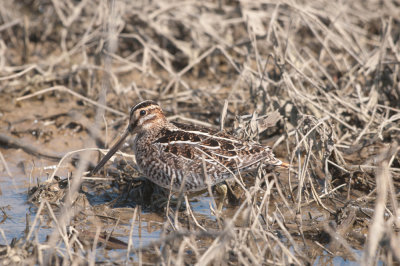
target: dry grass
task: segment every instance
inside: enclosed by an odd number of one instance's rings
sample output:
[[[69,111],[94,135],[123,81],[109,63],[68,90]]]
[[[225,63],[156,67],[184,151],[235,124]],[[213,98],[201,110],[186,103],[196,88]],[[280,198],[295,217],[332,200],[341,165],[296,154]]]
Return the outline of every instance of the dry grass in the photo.
[[[400,4],[395,1],[238,1],[109,1],[38,1],[0,1],[0,90],[7,102],[14,108],[23,108],[32,103],[57,103],[68,108],[67,116],[87,132],[84,150],[77,152],[79,160],[67,181],[57,179],[57,168],[31,198],[38,207],[36,216],[25,238],[9,243],[0,227],[4,240],[0,250],[1,263],[34,263],[87,264],[104,263],[217,264],[274,265],[326,263],[333,257],[341,257],[367,265],[383,262],[390,265],[400,263],[399,211],[398,204],[400,188],[400,43]],[[107,182],[83,177],[89,163],[96,163],[91,149],[98,143],[109,143],[124,126],[129,107],[144,99],[158,100],[171,119],[209,126],[231,129],[238,135],[272,145],[278,156],[292,165],[288,173],[266,173],[261,169],[241,191],[241,200],[238,206],[228,208],[222,213],[215,212],[212,219],[199,215],[186,204],[186,211],[168,208],[161,214],[160,239],[145,245],[134,242],[132,236],[146,213],[156,211],[150,206],[145,213],[137,206],[129,210],[124,220],[121,215],[112,217],[112,208],[103,211],[102,218],[112,219],[113,228],[103,235],[104,220],[99,224],[100,215],[82,193],[82,182],[95,186],[96,182]],[[283,118],[275,127],[265,128],[258,118],[278,109]],[[130,243],[119,243],[110,233],[121,224],[125,224]],[[54,230],[45,243],[38,240],[37,232],[46,220]],[[1,141],[24,149],[39,156],[44,150],[29,149],[21,143],[2,136]],[[134,186],[130,194],[138,202],[147,197],[145,188]],[[117,172],[121,192],[134,171]],[[99,242],[112,249],[127,249],[115,258],[104,254]],[[12,133],[4,126],[9,120],[5,107],[0,107],[3,133],[8,136]],[[38,193],[43,191],[54,196],[53,186],[57,186],[57,201]],[[61,166],[75,155],[69,154],[56,167]],[[2,163],[8,170],[6,160],[1,155]],[[56,122],[57,116],[46,119]]]

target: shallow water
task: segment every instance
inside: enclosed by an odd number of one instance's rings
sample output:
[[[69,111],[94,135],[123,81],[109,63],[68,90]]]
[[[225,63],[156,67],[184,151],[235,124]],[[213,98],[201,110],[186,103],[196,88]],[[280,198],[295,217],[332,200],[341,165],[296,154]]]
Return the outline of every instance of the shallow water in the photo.
[[[72,224],[86,236],[89,247],[93,243],[97,229],[104,232],[125,243],[120,247],[115,247],[109,250],[100,245],[96,250],[96,261],[116,260],[125,261],[126,255],[126,247],[130,239],[135,251],[130,253],[130,260],[153,262],[156,256],[153,244],[171,233],[171,225],[165,216],[165,212],[155,212],[151,207],[143,206],[131,198],[121,195],[125,189],[115,186],[116,182],[112,180],[83,183],[86,193],[81,193],[83,201],[89,207],[81,213],[76,211]],[[28,202],[28,189],[36,185],[44,183],[53,172],[59,161],[48,160],[27,153],[19,149],[1,147],[0,149],[11,172],[12,177],[8,176],[3,166],[0,170],[0,207],[7,213],[1,220],[0,227],[6,238],[0,237],[0,245],[10,244],[12,239],[25,239],[27,213],[30,228],[37,214],[37,205]],[[71,130],[60,129],[60,125],[35,120],[32,124],[29,119],[14,125],[18,130],[20,139],[44,150],[64,153],[87,146],[96,147],[87,142],[88,137],[85,131],[72,132]],[[209,231],[220,231],[224,229],[223,224],[212,212],[210,206],[214,203],[208,192],[190,196],[190,205],[195,217]],[[303,246],[303,240],[299,237],[293,210],[286,208],[276,191],[272,193],[268,212],[271,213],[280,207],[280,213],[291,230],[295,241],[299,246]],[[353,265],[353,260],[345,260],[349,255],[332,256],[324,251],[311,240],[307,240],[307,248],[303,251],[310,256],[315,263],[330,263],[342,265]],[[54,222],[45,210],[39,219],[40,223],[34,229],[30,240],[36,240],[40,243],[45,243],[47,238],[55,231]],[[326,223],[332,218],[314,203],[302,208],[302,218],[305,223],[319,222]],[[57,176],[63,179],[76,169],[70,162],[66,160],[57,171]],[[230,220],[236,213],[239,207],[225,204],[221,214],[224,220]],[[57,112],[50,105],[44,106],[34,102],[32,104],[37,113],[44,115],[50,112]],[[247,228],[247,214],[240,214],[234,222],[238,229]],[[213,239],[209,237],[196,239],[199,247],[204,250],[208,248]],[[19,109],[7,119],[19,121],[25,114]],[[135,220],[131,238],[130,233],[133,214],[136,207],[140,207]],[[287,186],[287,173],[282,172],[279,179],[283,186]],[[178,217],[180,223],[186,226],[188,219],[185,211],[182,215]],[[98,162],[97,153],[89,158],[92,163]],[[142,247],[144,251],[152,246],[154,251],[139,252]],[[277,234],[283,242],[287,242],[282,234]],[[54,206],[55,215],[59,218],[58,208]],[[105,168],[116,168],[114,164],[108,164]],[[63,123],[68,125],[71,123],[67,117]],[[276,233],[278,228],[268,228],[272,232]],[[293,176],[293,187],[298,184]],[[251,187],[251,182],[246,181],[246,186]],[[174,212],[168,216],[173,220]],[[262,200],[263,195],[259,195],[258,201]],[[38,130],[28,131],[36,126]],[[121,174],[117,168],[117,177]],[[259,219],[264,223],[264,217]],[[287,201],[292,204],[288,197]]]
[[[6,213],[8,217],[0,224],[0,228],[4,231],[7,241],[1,238],[0,244],[9,244],[12,238],[25,238],[26,214],[29,214],[30,225],[36,216],[37,207],[27,202],[27,190],[29,186],[29,178],[23,175],[22,171],[16,166],[15,162],[8,160],[10,170],[12,171],[13,179],[3,174],[0,179],[2,194],[0,197],[1,207],[5,207]],[[164,222],[164,218],[158,214],[153,213],[146,211],[142,211],[139,218],[136,219],[131,238],[133,247],[137,250],[147,247],[160,238],[162,234]],[[215,217],[211,212],[212,199],[204,193],[191,198],[191,207],[193,211],[198,219],[207,219],[210,221],[215,221]],[[130,228],[132,220],[131,218],[129,220],[119,221],[118,226],[115,227],[116,222],[102,223],[102,230],[113,231],[113,237],[128,244],[130,237]],[[99,246],[96,253],[96,258],[98,261],[117,260],[124,260],[126,255],[126,249],[115,249],[109,250]],[[354,265],[355,261],[346,260],[341,257],[332,257],[327,253],[317,257],[314,265],[329,263],[333,263],[333,265]],[[45,223],[35,232],[33,237],[37,237],[38,242],[44,243],[47,237],[51,235],[54,230]],[[138,261],[140,256],[149,256],[139,253],[130,253],[130,260]],[[123,217],[132,217],[133,212],[133,208],[125,208],[126,213]],[[223,211],[227,214],[235,212],[236,208],[227,208],[225,206]],[[99,204],[103,203],[104,199],[99,199]]]
[[[36,158],[32,161],[33,156],[28,155],[22,151],[18,151],[11,149],[3,149],[2,152],[13,177],[8,176],[5,170],[0,174],[0,186],[1,190],[0,199],[0,207],[6,214],[1,218],[0,228],[4,233],[5,239],[0,236],[0,244],[5,245],[10,244],[12,239],[25,239],[27,234],[26,229],[27,224],[25,219],[29,219],[29,226],[31,226],[37,213],[38,208],[33,204],[28,202],[28,193],[29,189],[39,183],[43,183],[52,172],[55,166],[54,162]],[[165,221],[162,215],[145,210],[137,214],[131,237],[133,247],[137,249],[151,245],[152,242],[156,241],[160,238]],[[113,231],[113,237],[128,244],[130,237],[130,230],[134,208],[125,207],[115,209],[119,216],[124,218],[118,221],[118,226],[115,227],[116,221],[102,223],[102,230]],[[191,199],[191,209],[200,217],[205,217],[215,220],[209,207],[213,200],[205,194],[196,196]],[[53,224],[48,216],[44,221],[42,216],[42,223],[37,225],[31,238],[43,243],[52,233],[54,229],[49,225]],[[109,250],[99,247],[97,260],[125,257],[126,249],[119,249]],[[106,198],[90,194],[90,201],[93,206],[101,206],[108,203]],[[56,175],[67,176],[67,168],[58,171]],[[134,259],[138,259],[136,254],[131,254]],[[94,233],[95,228],[89,227]]]
[[[17,154],[20,153],[21,157],[12,157],[11,154],[12,150],[5,150],[3,153],[12,177],[10,177],[4,170],[0,175],[0,186],[1,190],[0,199],[0,207],[6,212],[6,218],[0,223],[0,227],[4,232],[7,239],[7,243],[4,239],[0,239],[0,243],[4,245],[8,243],[14,238],[18,239],[25,236],[26,222],[27,217],[31,224],[34,220],[36,208],[28,203],[27,205],[28,195],[28,191],[30,182],[29,177],[26,176],[22,170],[22,165],[25,161],[23,151],[18,151]],[[45,241],[44,234],[39,234],[40,240]],[[52,231],[47,230],[47,234]]]

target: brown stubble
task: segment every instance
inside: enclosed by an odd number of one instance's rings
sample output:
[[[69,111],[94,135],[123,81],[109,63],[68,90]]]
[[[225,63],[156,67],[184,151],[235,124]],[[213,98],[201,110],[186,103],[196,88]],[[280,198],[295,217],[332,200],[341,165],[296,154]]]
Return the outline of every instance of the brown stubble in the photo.
[[[395,1],[287,1],[283,3],[248,1],[191,2],[149,1],[55,1],[0,1],[0,81],[1,85],[0,112],[2,168],[9,168],[16,186],[8,185],[9,175],[1,176],[1,233],[5,247],[0,249],[0,264],[24,262],[39,264],[62,262],[66,264],[124,263],[207,264],[295,264],[332,263],[334,258],[370,264],[376,262],[390,265],[399,263],[398,191],[400,184],[400,152],[387,152],[399,141],[400,59],[398,6]],[[170,209],[166,216],[157,204],[147,204],[144,198],[150,198],[157,189],[145,182],[134,168],[135,158],[125,153],[108,166],[107,175],[81,178],[85,162],[96,163],[96,156],[85,156],[76,167],[77,156],[98,145],[88,143],[92,136],[106,143],[125,129],[129,108],[145,98],[160,101],[169,118],[198,125],[231,130],[236,121],[239,136],[273,147],[279,158],[290,164],[290,168],[273,174],[261,168],[255,173],[238,175],[234,178],[239,185],[232,188],[242,196],[237,207],[226,203],[223,212],[208,215],[194,206],[192,214]],[[129,249],[109,252],[95,245],[104,232],[124,240],[129,234]],[[15,202],[24,193],[17,189],[30,179],[37,201],[27,204],[25,199]],[[278,109],[283,118],[275,125],[264,129],[263,116]],[[12,211],[27,208],[34,219],[27,219],[27,234],[16,232],[25,218]],[[71,153],[56,164],[40,156],[56,153]],[[207,193],[188,197],[191,204],[204,203]],[[78,235],[86,232],[90,239],[86,242]],[[96,204],[86,199],[86,194],[95,197]],[[15,235],[23,237],[11,245],[11,240]],[[80,119],[71,112],[78,112],[86,119]],[[42,239],[45,235],[52,235],[49,242]],[[129,202],[119,209],[121,202]]]

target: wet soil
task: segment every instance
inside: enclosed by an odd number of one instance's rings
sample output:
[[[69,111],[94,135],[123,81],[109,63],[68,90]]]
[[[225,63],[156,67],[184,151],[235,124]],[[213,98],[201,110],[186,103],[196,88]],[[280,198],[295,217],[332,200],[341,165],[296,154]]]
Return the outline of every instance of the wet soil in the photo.
[[[303,1],[270,3],[253,1],[216,1],[171,3],[167,1],[51,1],[0,1],[0,264],[62,264],[67,265],[108,264],[220,264],[239,265],[384,264],[400,264],[399,204],[400,194],[400,75],[399,66],[400,6],[393,1]],[[247,140],[254,140],[272,147],[276,156],[291,166],[268,172],[265,168],[236,177],[243,182],[228,181],[229,195],[218,212],[221,198],[214,189],[188,195],[188,200],[155,186],[138,171],[128,142],[115,157],[94,177],[87,174],[126,128],[130,107],[145,99],[158,101],[169,119],[225,130]],[[270,126],[263,117],[276,111],[282,117]]]
[[[40,221],[35,230],[35,240],[41,243],[48,241],[53,231],[53,221],[48,209],[39,206],[49,203],[56,216],[60,215],[70,184],[72,174],[76,167],[79,157],[65,161],[58,167],[59,158],[70,151],[79,149],[95,143],[88,132],[91,125],[75,119],[70,110],[86,114],[84,120],[90,121],[94,115],[68,95],[52,95],[18,104],[10,100],[2,101],[2,113],[1,128],[8,129],[4,135],[20,140],[17,145],[3,142],[1,150],[11,175],[10,177],[5,170],[1,179],[1,208],[2,214],[1,227],[7,239],[22,239],[26,237],[37,214],[38,208],[42,209]],[[135,168],[134,162],[128,157],[118,156],[115,162],[107,164],[103,173],[96,177],[88,177],[83,181],[73,204],[72,220],[69,226],[71,230],[71,237],[75,236],[83,246],[91,247],[96,238],[100,258],[121,260],[125,256],[129,240],[137,250],[142,250],[141,261],[156,262],[152,257],[152,245],[168,235],[166,208],[156,200],[161,195],[168,197],[168,193],[145,179]],[[258,205],[262,202],[267,181],[276,180],[279,184],[280,190],[273,188],[268,208],[264,214],[271,215],[277,212],[285,222],[285,227],[304,252],[310,255],[312,260],[328,262],[343,258],[347,260],[354,259],[351,254],[340,248],[338,244],[331,241],[329,230],[337,232],[351,243],[352,249],[362,251],[368,229],[368,224],[374,212],[374,202],[368,198],[374,193],[375,183],[373,174],[363,171],[355,171],[349,174],[337,173],[333,178],[333,185],[340,188],[317,203],[310,194],[302,203],[301,212],[296,212],[297,205],[290,197],[297,197],[298,189],[298,176],[293,172],[290,182],[287,170],[281,170],[263,180],[257,179],[262,189],[253,199]],[[233,183],[234,194],[240,199],[226,201],[222,213],[217,215],[212,211],[214,203],[206,191],[190,196],[190,206],[199,225],[208,230],[218,232],[222,220],[229,220],[238,215],[240,202],[243,202],[243,191]],[[176,217],[188,231],[195,226],[192,217],[188,217],[183,207]],[[246,227],[248,222],[244,213],[234,220],[235,227]],[[199,246],[208,247],[214,238],[212,235],[199,237]],[[247,174],[245,181],[248,188],[254,186],[255,178],[254,174]],[[92,152],[93,164],[97,162],[98,152]],[[316,185],[319,192],[322,188],[322,182],[317,180]],[[275,148],[277,154],[283,153],[284,147]],[[347,156],[348,160],[358,156],[359,152]],[[367,158],[377,149],[369,148]],[[54,180],[47,180],[53,173],[57,169]],[[123,125],[111,134],[116,135]],[[279,193],[284,193],[284,204]],[[25,145],[31,146],[31,150],[24,149]],[[271,230],[281,230],[275,225]],[[177,210],[172,207],[170,215]],[[262,214],[259,219],[267,219]],[[123,150],[129,152],[129,147]]]

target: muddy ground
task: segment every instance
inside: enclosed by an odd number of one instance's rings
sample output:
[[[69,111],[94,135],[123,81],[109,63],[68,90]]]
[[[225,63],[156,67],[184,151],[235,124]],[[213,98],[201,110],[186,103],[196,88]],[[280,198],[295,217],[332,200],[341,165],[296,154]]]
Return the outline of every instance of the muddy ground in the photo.
[[[400,23],[400,4],[396,1],[269,1],[208,1],[204,2],[134,1],[2,1],[0,5],[0,264],[178,264],[270,265],[283,264],[400,264],[399,210],[400,184]],[[291,167],[270,172],[263,169],[238,176],[244,187],[232,180],[227,183],[233,190],[218,212],[220,197],[214,190],[187,194],[187,202],[150,182],[137,169],[132,151],[128,144],[95,176],[87,174],[126,128],[130,107],[145,99],[158,101],[170,120],[218,128],[245,139],[271,146],[278,157]],[[276,124],[265,129],[263,117],[277,110],[282,116]]]

